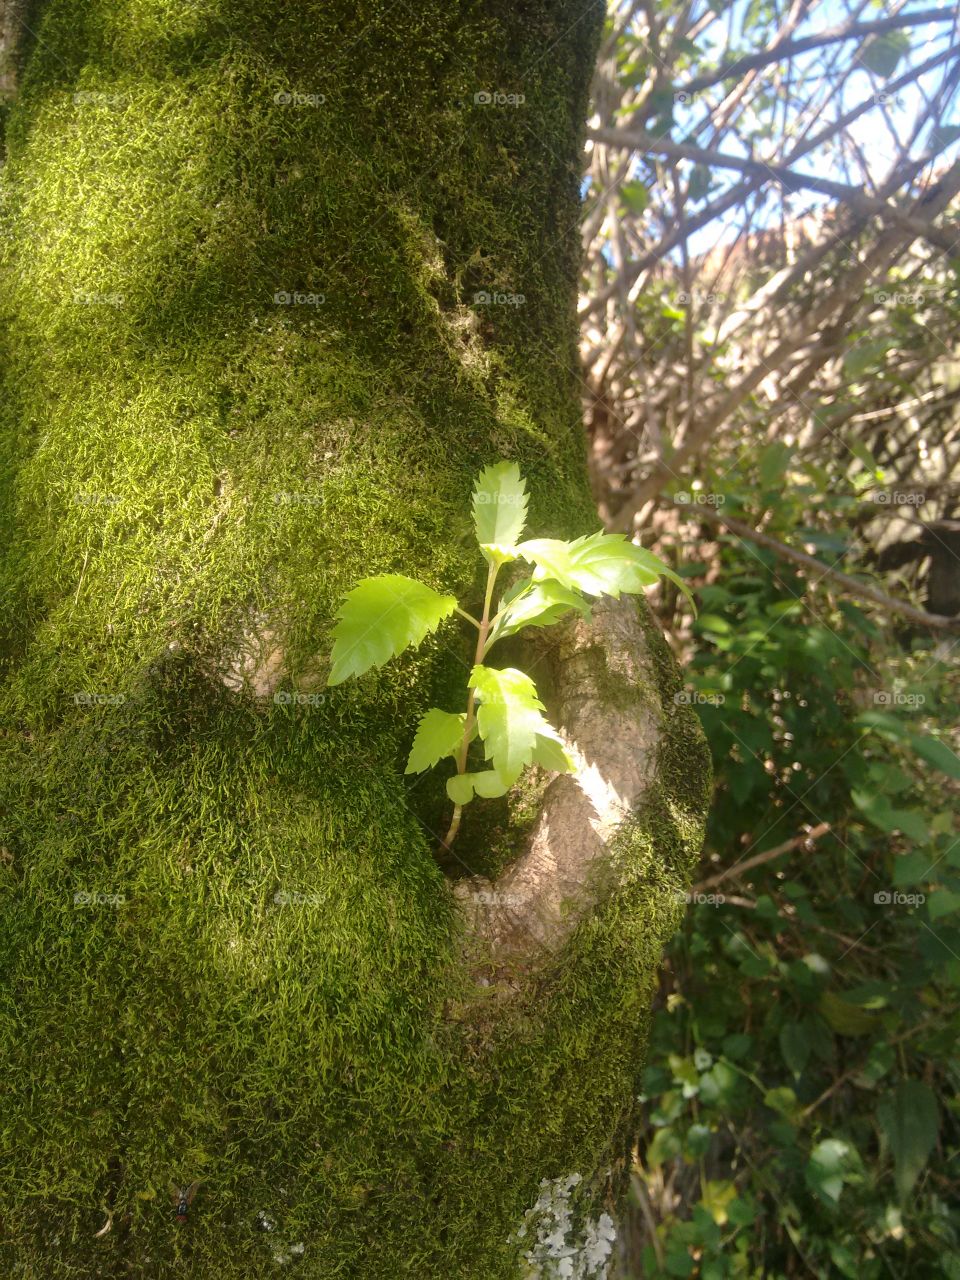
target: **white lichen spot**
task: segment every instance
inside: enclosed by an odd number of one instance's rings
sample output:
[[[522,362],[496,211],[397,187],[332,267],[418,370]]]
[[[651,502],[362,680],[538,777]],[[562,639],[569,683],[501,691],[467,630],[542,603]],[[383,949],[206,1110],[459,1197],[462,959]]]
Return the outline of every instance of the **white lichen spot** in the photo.
[[[276,1246],[273,1251],[273,1260],[276,1265],[287,1265],[304,1254],[305,1250],[305,1245],[302,1241],[297,1243],[284,1246]]]
[[[535,1243],[525,1251],[523,1280],[607,1280],[616,1231],[612,1218],[604,1211],[596,1221],[579,1212],[575,1203],[575,1193],[582,1181],[581,1174],[573,1173],[553,1180],[541,1179],[539,1196],[532,1208],[526,1211],[524,1222],[515,1233],[514,1240],[525,1243],[535,1236]]]

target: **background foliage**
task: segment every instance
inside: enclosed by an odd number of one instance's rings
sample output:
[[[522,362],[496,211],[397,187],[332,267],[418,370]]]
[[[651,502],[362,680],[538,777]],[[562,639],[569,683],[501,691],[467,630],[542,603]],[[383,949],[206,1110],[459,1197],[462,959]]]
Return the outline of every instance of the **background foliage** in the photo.
[[[957,1013],[960,976],[960,878],[957,635],[960,589],[957,507],[958,395],[957,12],[912,5],[688,2],[614,5],[595,80],[584,231],[583,358],[595,495],[611,528],[639,531],[642,541],[679,565],[698,596],[698,620],[668,587],[660,610],[712,748],[718,785],[698,886],[667,957],[641,1096],[644,1117],[620,1272],[629,1277],[960,1277]]]

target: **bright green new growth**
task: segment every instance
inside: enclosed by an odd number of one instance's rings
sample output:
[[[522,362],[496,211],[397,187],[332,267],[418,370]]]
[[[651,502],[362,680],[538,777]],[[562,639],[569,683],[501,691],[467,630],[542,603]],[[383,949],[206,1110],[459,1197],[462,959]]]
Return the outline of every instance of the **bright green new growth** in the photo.
[[[543,717],[544,706],[531,679],[522,670],[489,668],[485,661],[495,642],[529,627],[553,625],[574,610],[589,620],[591,607],[584,596],[638,594],[665,575],[689,596],[683,583],[658,557],[628,541],[624,534],[593,533],[568,542],[555,539],[520,540],[525,526],[528,502],[527,487],[516,463],[504,461],[484,469],[476,480],[472,502],[475,533],[488,570],[483,612],[479,621],[457,605],[456,599],[402,575],[390,574],[364,579],[346,595],[337,615],[328,685],[337,683],[381,665],[422,640],[456,610],[478,630],[475,662],[469,681],[466,711],[456,714],[432,707],[421,719],[406,766],[406,773],[421,773],[452,756],[458,772],[446,782],[447,793],[456,808],[443,845],[448,847],[458,831],[461,809],[476,796],[491,798],[504,795],[531,763],[555,772],[572,772],[576,766],[556,729]],[[502,595],[498,611],[493,612],[494,589],[500,568],[519,559],[533,565],[533,570]],[[479,735],[490,769],[471,772],[467,769],[469,745]]]

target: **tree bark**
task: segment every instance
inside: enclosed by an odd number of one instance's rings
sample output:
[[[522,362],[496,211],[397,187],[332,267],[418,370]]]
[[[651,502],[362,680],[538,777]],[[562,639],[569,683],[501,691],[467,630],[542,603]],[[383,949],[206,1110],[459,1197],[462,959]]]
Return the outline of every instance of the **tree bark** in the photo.
[[[435,855],[449,813],[441,779],[402,776],[418,715],[431,704],[458,710],[465,694],[469,638],[453,622],[411,655],[334,690],[323,685],[334,613],[344,592],[367,573],[408,572],[473,604],[483,581],[468,522],[471,480],[484,463],[516,458],[531,488],[530,534],[571,537],[595,528],[579,417],[575,311],[582,121],[603,6],[551,0],[385,5],[254,0],[52,0],[42,8],[7,130],[0,319],[2,339],[2,800],[4,1140],[4,1273],[39,1277],[184,1275],[249,1280],[288,1265],[304,1276],[516,1278],[524,1253],[546,1256],[551,1194],[574,1204],[583,1276],[604,1274],[596,1232],[633,1126],[647,1017],[662,945],[677,924],[702,834],[710,766],[671,655],[643,603],[599,611],[593,628],[558,632],[558,652],[518,651],[553,677],[550,695],[582,765],[557,809],[558,784],[531,774],[506,799],[470,805],[449,867]],[[561,835],[577,822],[590,854],[539,880],[538,919],[505,958],[468,895],[497,914],[545,823]],[[182,1222],[170,1191],[200,1183]],[[545,1177],[540,1209],[517,1235]]]

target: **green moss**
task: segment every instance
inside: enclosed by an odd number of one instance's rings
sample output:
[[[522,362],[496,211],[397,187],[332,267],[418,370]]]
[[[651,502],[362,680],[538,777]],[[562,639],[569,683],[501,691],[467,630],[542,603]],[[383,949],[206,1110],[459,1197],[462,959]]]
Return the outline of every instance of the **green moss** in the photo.
[[[631,889],[588,922],[558,970],[490,1018],[450,1018],[467,982],[457,963],[457,922],[433,853],[434,836],[401,771],[418,712],[465,679],[464,639],[452,624],[411,658],[303,705],[260,704],[220,680],[250,627],[269,627],[283,642],[289,688],[314,687],[339,595],[366,572],[403,570],[466,597],[478,588],[467,501],[475,470],[499,455],[518,459],[532,486],[531,529],[566,537],[593,528],[575,376],[578,146],[600,6],[424,3],[399,15],[390,4],[49,0],[10,121],[3,198],[0,646],[0,893],[2,897],[0,1031],[9,1096],[2,1112],[4,1272],[27,1277],[275,1275],[274,1246],[303,1241],[302,1276],[513,1277],[517,1249],[507,1241],[543,1176],[600,1169],[631,1105],[650,987],[671,921],[656,885],[679,874],[678,832],[702,800],[676,785],[662,830],[635,836]],[[205,1179],[187,1225],[173,1222],[167,1183]],[[473,106],[482,89],[526,93],[524,109]],[[523,307],[471,307],[480,289],[524,293]],[[316,305],[275,303],[278,292],[317,294]],[[323,96],[323,103],[274,101],[283,93]],[[261,1208],[277,1230],[256,1229]]]

